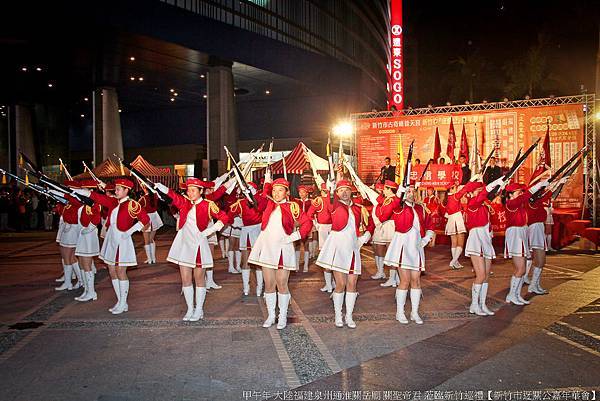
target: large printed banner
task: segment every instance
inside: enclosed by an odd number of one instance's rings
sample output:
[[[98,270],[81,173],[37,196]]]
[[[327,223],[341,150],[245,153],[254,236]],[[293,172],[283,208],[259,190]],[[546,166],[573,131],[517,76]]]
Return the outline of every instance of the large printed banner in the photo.
[[[462,172],[460,166],[456,164],[446,164],[442,165],[438,164],[431,164],[423,174],[426,164],[421,164],[413,166],[410,175],[410,179],[415,181],[421,179],[421,187],[426,188],[433,188],[440,190],[450,187],[456,182],[461,182],[462,178]]]
[[[411,141],[415,140],[413,159],[418,157],[423,165],[433,156],[435,129],[439,128],[441,144],[441,149],[446,150],[449,127],[452,119],[457,136],[457,148],[454,158],[458,158],[460,135],[464,124],[466,130],[469,146],[473,146],[476,134],[480,153],[484,159],[493,148],[501,166],[511,166],[519,149],[529,147],[533,141],[544,136],[549,122],[552,166],[556,169],[569,159],[584,143],[583,104],[570,104],[568,105],[548,106],[454,113],[409,116],[399,115],[394,117],[361,119],[356,119],[358,175],[368,184],[372,183],[379,174],[386,156],[391,157],[394,165],[397,158],[398,141],[401,136],[405,158]],[[569,184],[563,191],[555,203],[555,207],[582,207],[583,178],[581,167]],[[535,168],[540,157],[537,149],[515,176],[517,181],[528,184],[530,175]],[[442,154],[448,164],[452,156]]]

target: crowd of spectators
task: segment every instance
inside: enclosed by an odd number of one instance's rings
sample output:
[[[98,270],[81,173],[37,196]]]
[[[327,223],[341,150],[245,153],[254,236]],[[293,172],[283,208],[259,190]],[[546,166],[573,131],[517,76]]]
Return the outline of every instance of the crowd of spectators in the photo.
[[[6,232],[13,231],[20,232],[28,230],[44,230],[49,231],[57,227],[59,217],[53,212],[55,203],[44,196],[39,195],[33,190],[14,185],[4,185],[0,187],[0,232]]]

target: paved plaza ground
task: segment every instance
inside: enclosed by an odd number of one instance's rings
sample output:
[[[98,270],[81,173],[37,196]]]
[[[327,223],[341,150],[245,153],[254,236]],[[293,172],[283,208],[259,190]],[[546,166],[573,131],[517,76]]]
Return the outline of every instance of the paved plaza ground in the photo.
[[[106,310],[116,302],[107,272],[100,263],[96,281],[99,298],[96,302],[80,303],[72,299],[81,291],[56,292],[54,279],[61,274],[59,255],[53,232],[0,235],[0,400],[214,400],[303,399],[461,399],[508,399],[508,391],[521,391],[520,396],[582,398],[595,394],[585,392],[600,389],[600,254],[570,249],[550,254],[542,282],[549,295],[531,297],[531,305],[522,308],[503,303],[513,264],[501,258],[494,260],[488,305],[497,313],[491,317],[478,317],[468,314],[472,276],[469,260],[463,258],[464,270],[449,271],[449,247],[440,245],[427,250],[427,273],[423,278],[422,325],[402,325],[395,320],[394,288],[380,288],[381,281],[369,279],[376,269],[370,246],[363,249],[364,272],[359,282],[359,296],[355,310],[356,329],[335,328],[330,294],[320,292],[323,271],[311,263],[309,273],[293,273],[290,279],[291,303],[287,329],[261,328],[266,312],[264,299],[242,295],[241,275],[228,274],[223,258],[216,262],[215,279],[224,288],[209,291],[205,305],[205,319],[199,322],[181,322],[185,308],[178,271],[174,265],[164,262],[130,270],[131,284],[128,313],[113,315]],[[174,234],[168,230],[157,235],[157,259],[164,261]],[[139,260],[145,260],[140,234],[135,234]]]

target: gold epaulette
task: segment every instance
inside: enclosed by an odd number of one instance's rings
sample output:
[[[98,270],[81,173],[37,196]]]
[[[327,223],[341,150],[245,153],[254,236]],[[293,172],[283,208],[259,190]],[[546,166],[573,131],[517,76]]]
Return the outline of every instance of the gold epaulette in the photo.
[[[243,209],[241,206],[241,199],[240,199],[238,200],[232,204],[231,203],[230,210],[231,212],[235,212],[237,208],[239,208],[240,214],[241,216]]]
[[[86,205],[85,208],[85,213],[88,215],[93,215],[93,212],[91,207]]]
[[[364,226],[366,227],[368,225],[369,217],[369,212],[367,208],[365,206],[361,205],[360,204],[361,210],[361,214]]]
[[[300,215],[300,209],[299,205],[295,202],[289,202],[290,206],[290,210],[295,221]]]
[[[208,200],[209,204],[209,209],[212,214],[218,214],[220,211],[220,209],[216,203],[210,200]]]
[[[383,206],[387,206],[391,203],[393,202],[392,197],[387,197],[384,199]]]
[[[133,219],[137,218],[138,213],[140,212],[142,208],[140,204],[136,201],[132,199],[128,202],[128,212],[129,216]]]

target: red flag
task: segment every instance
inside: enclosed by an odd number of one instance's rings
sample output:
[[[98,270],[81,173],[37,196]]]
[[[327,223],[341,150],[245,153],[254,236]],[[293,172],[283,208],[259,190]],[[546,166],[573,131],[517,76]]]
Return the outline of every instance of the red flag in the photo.
[[[540,175],[551,168],[550,140],[549,131],[549,124],[547,130],[542,147],[539,154],[538,164],[530,179],[530,184],[535,182]]]
[[[454,154],[456,142],[456,137],[452,118],[451,118],[448,136],[448,140],[446,153],[452,163],[454,160]]]
[[[469,150],[467,137],[466,130],[464,123],[463,124],[462,132],[461,136],[460,151],[460,156],[464,156],[466,159],[467,166],[469,162]]]
[[[434,164],[437,164],[441,155],[441,146],[439,132],[438,127],[436,127],[434,143],[434,149],[433,156]]]

